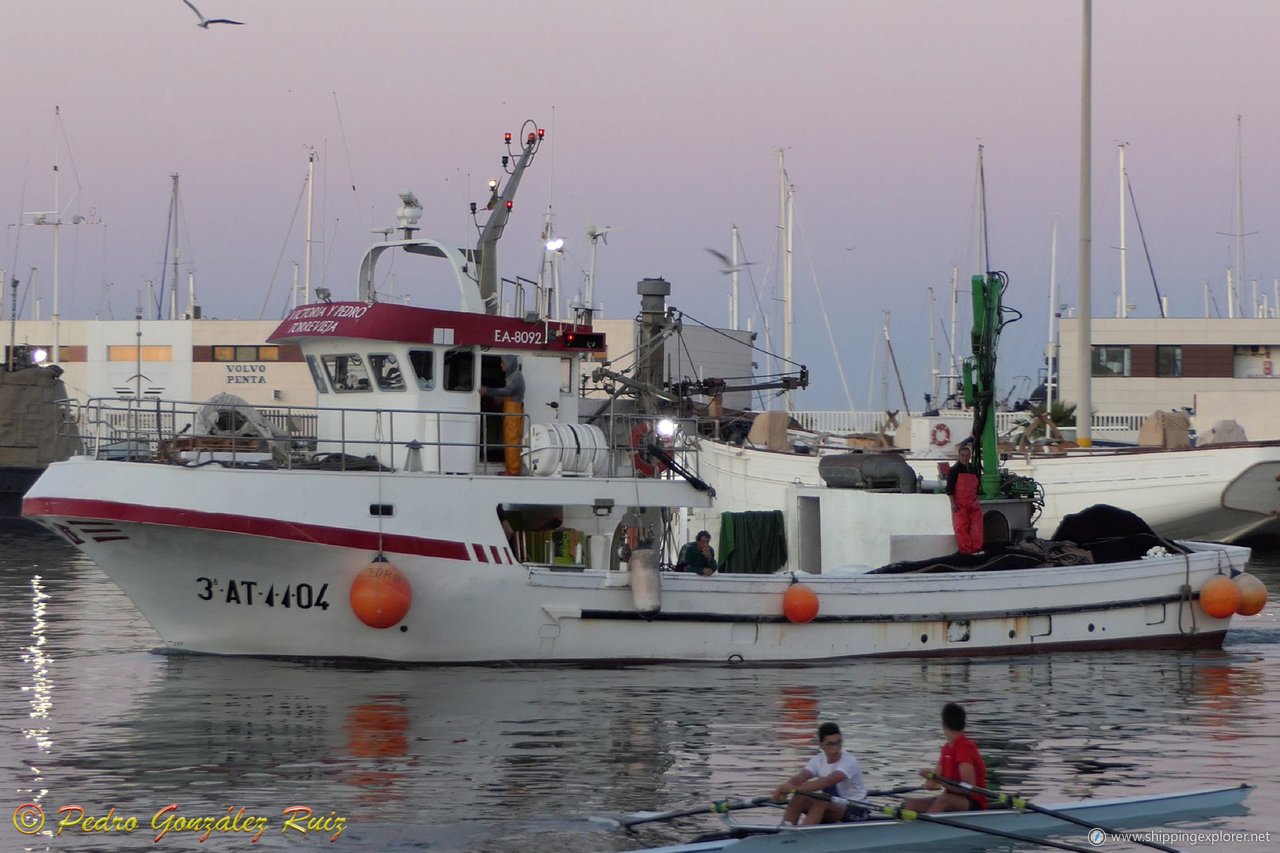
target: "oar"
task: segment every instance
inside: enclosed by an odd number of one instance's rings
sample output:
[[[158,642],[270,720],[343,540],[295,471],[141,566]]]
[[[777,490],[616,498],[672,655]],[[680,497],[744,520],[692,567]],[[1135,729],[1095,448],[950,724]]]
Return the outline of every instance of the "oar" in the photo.
[[[917,820],[1004,838],[1036,845],[1052,847],[1077,853],[1094,853],[1090,849],[1069,844],[1047,840],[1031,836],[946,818],[893,806],[886,806],[878,810],[880,814],[903,821]],[[869,803],[836,797],[821,791],[813,792],[797,792],[802,795],[839,804],[850,804],[874,810],[875,806]]]
[[[989,827],[981,826],[962,821],[940,817],[934,814],[922,813],[896,807],[888,806],[883,809],[883,814],[901,820],[917,820],[999,837],[1031,844],[1050,847],[1080,853],[1095,853],[1088,848]]]
[[[1092,829],[1098,829],[1110,835],[1119,835],[1119,831],[1098,824],[1091,821],[1035,804],[1018,795],[1012,795],[979,787],[962,781],[950,779],[931,773],[926,777],[943,784],[955,787],[995,799],[999,803],[1018,809],[1033,811],[1061,820]],[[1175,848],[1154,842],[1130,837],[1130,841],[1169,853],[1181,853]]]
[[[590,818],[596,821],[626,828],[645,823],[664,821],[682,817],[709,813],[722,814],[734,810],[758,807],[772,802],[772,796],[763,796],[748,800],[732,800],[718,801],[709,805],[703,805],[633,818],[614,819],[610,818]]]
[[[708,813],[723,814],[733,810],[752,808],[775,802],[771,796],[763,796],[748,800],[731,800],[717,801],[709,806],[703,805],[633,818],[616,819],[612,818],[592,817],[591,820],[623,828],[645,823],[655,822]],[[907,785],[888,789],[873,790],[868,792],[868,796],[887,796],[918,790],[919,785]]]

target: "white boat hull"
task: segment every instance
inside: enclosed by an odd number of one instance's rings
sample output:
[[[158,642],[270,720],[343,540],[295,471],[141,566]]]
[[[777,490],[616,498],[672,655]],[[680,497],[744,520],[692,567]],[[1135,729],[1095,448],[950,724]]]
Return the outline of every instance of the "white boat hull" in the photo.
[[[70,539],[122,587],[172,650],[224,654],[368,658],[429,663],[674,661],[771,663],[876,656],[984,655],[1070,648],[1186,648],[1219,646],[1230,620],[1210,618],[1181,587],[1197,592],[1212,575],[1243,569],[1249,551],[1229,546],[1198,546],[1188,555],[1123,563],[1009,571],[908,575],[852,574],[801,576],[819,596],[819,616],[807,624],[793,624],[783,614],[783,597],[792,575],[661,575],[661,611],[646,620],[638,612],[626,572],[595,568],[521,565],[503,538],[494,508],[501,501],[533,500],[550,486],[547,479],[396,473],[228,469],[76,459],[51,466],[25,499],[25,512]],[[392,628],[372,628],[357,618],[349,599],[356,575],[380,552],[406,576],[413,593],[408,614]],[[679,481],[594,480],[560,481],[557,487],[615,500],[691,506],[695,493]],[[371,517],[370,506],[391,507],[390,515]],[[945,505],[945,497],[907,496]],[[613,530],[615,519],[601,519],[601,530]]]
[[[947,820],[975,827],[967,829],[926,822],[889,820],[848,824],[835,824],[806,828],[761,826],[762,834],[738,838],[649,849],[646,853],[765,853],[776,850],[791,853],[851,853],[855,851],[914,849],[933,844],[1012,843],[979,831],[979,827],[1037,837],[1072,835],[1084,842],[1086,828],[1032,811],[994,810],[941,815]],[[1242,785],[1213,790],[1048,804],[1043,807],[1110,828],[1151,826],[1172,820],[1222,814],[1239,808],[1253,788]]]
[[[1211,445],[1183,450],[1105,449],[1058,455],[1032,453],[1012,454],[1001,462],[1012,474],[1033,478],[1044,490],[1044,507],[1037,524],[1042,536],[1050,536],[1064,518],[1096,504],[1110,504],[1137,514],[1159,534],[1169,538],[1214,541],[1231,541],[1278,529],[1274,519],[1262,514],[1276,502],[1251,512],[1240,506],[1223,506],[1224,490],[1239,474],[1262,462],[1280,462],[1280,442],[1256,442],[1238,445]],[[702,475],[717,488],[721,501],[731,508],[762,508],[779,506],[789,486],[822,486],[816,453],[792,454],[704,441],[700,455]],[[928,480],[938,479],[937,458],[907,457],[908,464]]]

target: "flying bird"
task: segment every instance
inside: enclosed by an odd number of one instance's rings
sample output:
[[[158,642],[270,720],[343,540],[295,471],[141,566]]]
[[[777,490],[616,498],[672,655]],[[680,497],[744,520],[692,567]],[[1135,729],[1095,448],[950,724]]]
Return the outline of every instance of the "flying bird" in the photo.
[[[199,27],[207,29],[212,24],[220,24],[243,25],[243,22],[227,19],[206,19],[193,3],[189,0],[182,0],[199,18]]]
[[[740,271],[755,262],[741,262],[736,264],[728,256],[721,252],[707,247],[705,251],[716,257],[722,263],[722,274],[729,274]]]

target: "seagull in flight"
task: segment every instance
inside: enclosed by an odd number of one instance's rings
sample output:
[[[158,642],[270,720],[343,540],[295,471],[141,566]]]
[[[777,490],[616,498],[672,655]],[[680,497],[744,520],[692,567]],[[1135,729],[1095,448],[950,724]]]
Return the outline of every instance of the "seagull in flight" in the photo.
[[[722,274],[729,274],[741,271],[746,267],[751,265],[755,262],[742,262],[735,264],[730,257],[719,251],[709,248],[704,249],[717,258],[722,263]]]
[[[198,26],[206,29],[212,24],[220,24],[243,25],[243,22],[236,21],[228,19],[206,19],[193,3],[189,0],[182,0],[197,16],[200,20]]]

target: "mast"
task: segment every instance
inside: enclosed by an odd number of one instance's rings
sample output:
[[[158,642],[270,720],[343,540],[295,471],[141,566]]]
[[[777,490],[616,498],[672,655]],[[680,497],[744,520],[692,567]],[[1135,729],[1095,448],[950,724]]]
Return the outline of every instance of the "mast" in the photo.
[[[598,243],[603,240],[607,245],[607,233],[612,230],[610,226],[597,227],[589,224],[587,231],[591,246],[590,260],[586,283],[585,298],[585,307],[588,313],[588,317],[594,316],[595,301],[594,296],[596,269],[597,251]]]
[[[1051,257],[1048,343],[1047,354],[1048,375],[1046,381],[1046,395],[1045,412],[1051,412],[1054,394],[1057,361],[1059,353],[1058,340],[1058,326],[1056,264],[1058,225],[1058,217],[1054,214],[1051,243]]]
[[[958,265],[953,265],[952,282],[952,293],[950,339],[950,375],[948,381],[948,398],[954,397],[958,390],[958,381],[960,376],[956,350],[957,313],[958,309]]]
[[[1092,413],[1091,384],[1092,355],[1091,342],[1091,64],[1091,36],[1092,0],[1083,0],[1081,101],[1080,224],[1078,269],[1079,281],[1079,316],[1077,342],[1077,367],[1080,391],[1077,403],[1077,444],[1086,448],[1092,445],[1091,432]]]
[[[176,297],[176,290],[179,285],[180,252],[179,229],[179,173],[171,173],[172,185],[172,208],[173,216],[172,229],[174,250],[173,255],[172,278],[170,287],[171,299],[170,319],[174,319],[176,315],[172,306]]]
[[[307,208],[306,231],[304,259],[304,300],[303,304],[311,304],[311,290],[310,286],[312,255],[313,188],[314,184],[314,163],[317,156],[313,147],[308,153],[307,192]]]
[[[739,330],[739,235],[737,225],[731,225],[731,287],[729,313],[730,326],[731,330]]]
[[[936,345],[936,336],[934,318],[935,296],[934,290],[931,285],[928,289],[928,305],[929,327],[930,331],[929,338],[930,353],[929,358],[929,371],[932,382],[932,388],[934,405],[929,408],[936,408],[936,401],[940,392],[940,371],[938,365],[938,355]]]
[[[783,149],[779,149],[780,215],[780,231],[783,239],[782,254],[784,321],[784,357],[788,364],[792,364],[793,290],[792,270],[793,252],[793,239],[792,232],[794,208],[794,188],[788,185]],[[786,411],[792,411],[792,396],[789,389],[784,396]]]
[[[1120,300],[1116,317],[1127,318],[1128,310],[1127,295],[1126,232],[1126,214],[1125,193],[1127,177],[1125,169],[1124,156],[1126,143],[1118,143],[1119,156],[1120,206]]]
[[[1236,263],[1235,288],[1242,288],[1247,280],[1245,274],[1244,237],[1244,216],[1242,174],[1242,116],[1237,114],[1236,178],[1236,220],[1235,224],[1236,240]],[[1229,296],[1237,291],[1231,287]],[[1240,313],[1242,318],[1246,315],[1243,308]],[[1240,301],[1237,295],[1236,302]]]
[[[60,363],[60,323],[59,300],[60,281],[59,274],[61,210],[59,203],[59,161],[57,145],[55,143],[53,171],[54,186],[53,227],[53,304],[51,317],[53,329],[53,346],[52,363],[56,365]],[[55,106],[55,121],[60,122],[60,107]]]
[[[536,126],[527,133],[522,151],[514,166],[510,167],[509,177],[505,187],[499,190],[498,181],[491,181],[491,198],[487,205],[492,214],[483,227],[472,257],[477,267],[476,277],[487,314],[495,314],[499,312],[496,247],[508,221],[516,192],[525,169],[530,165],[546,132]],[[503,156],[503,166],[508,167],[511,155]],[[506,141],[510,150],[512,135],[506,133]],[[527,127],[534,122],[526,122]]]

